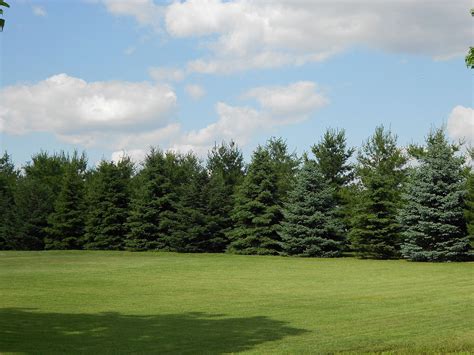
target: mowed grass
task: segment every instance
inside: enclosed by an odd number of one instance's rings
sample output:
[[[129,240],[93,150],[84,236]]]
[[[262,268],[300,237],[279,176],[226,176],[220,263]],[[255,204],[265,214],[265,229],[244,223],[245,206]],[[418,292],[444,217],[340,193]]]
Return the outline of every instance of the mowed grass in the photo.
[[[359,260],[350,258],[322,259],[196,254],[108,252],[78,252],[0,252],[0,353],[117,353],[121,352],[186,353],[278,353],[391,352],[395,353],[474,352],[474,263],[412,263],[404,261]]]

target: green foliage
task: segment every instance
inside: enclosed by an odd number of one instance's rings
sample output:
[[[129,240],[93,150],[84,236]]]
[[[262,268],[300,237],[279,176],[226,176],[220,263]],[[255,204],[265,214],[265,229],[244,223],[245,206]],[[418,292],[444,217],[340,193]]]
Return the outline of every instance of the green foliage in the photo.
[[[234,222],[234,228],[227,233],[231,241],[228,251],[241,254],[257,254],[266,255],[277,254],[282,251],[281,239],[278,233],[279,223],[282,218],[280,202],[278,198],[281,190],[279,190],[276,166],[268,150],[263,147],[259,146],[252,156],[252,160],[248,169],[248,173],[245,178],[236,195],[236,204],[232,214],[232,218]]]
[[[95,172],[91,175],[87,196],[88,211],[86,223],[84,246],[87,249],[102,249],[119,250],[124,248],[125,240],[128,231],[126,224],[129,212],[129,208],[131,196],[131,178],[134,168],[129,158],[124,158],[117,163],[102,161]]]
[[[354,169],[353,165],[349,163],[349,160],[354,153],[355,149],[347,147],[346,135],[344,130],[327,129],[320,142],[312,146],[311,149],[320,170],[326,180],[330,183],[334,190],[334,197],[337,207],[336,217],[346,233],[349,231],[351,214],[351,203],[353,199],[351,195],[352,188],[348,185],[354,180]]]
[[[54,204],[54,210],[48,217],[48,227],[44,228],[47,235],[45,239],[45,249],[78,249],[82,247],[82,242],[84,235],[86,206],[85,203],[84,176],[86,163],[74,156],[72,160],[65,168],[65,172],[61,182],[59,194]]]
[[[470,168],[469,174],[467,180],[467,193],[465,201],[465,208],[464,212],[467,225],[467,230],[471,240],[471,247],[474,247],[474,173]]]
[[[359,256],[365,258],[374,258],[385,259],[398,257],[401,242],[400,235],[400,227],[397,221],[398,209],[400,205],[400,189],[405,177],[405,173],[403,169],[406,159],[397,145],[397,137],[382,127],[377,127],[374,134],[363,146],[358,155],[357,177],[360,183],[360,194],[354,208],[353,224],[350,234],[351,241]]]
[[[209,152],[206,166],[208,173],[208,180],[202,192],[206,201],[205,211],[207,220],[206,231],[208,237],[207,252],[224,252],[230,243],[227,234],[234,224],[231,218],[231,213],[235,205],[235,193],[238,187],[242,183],[244,176],[244,164],[242,152],[232,140],[229,144],[223,143],[217,147],[217,145]]]
[[[295,188],[290,192],[289,199],[284,210],[284,219],[280,233],[286,251],[289,255],[331,257],[340,256],[343,246],[343,227],[337,215],[337,203],[335,198],[334,189],[322,173],[319,166],[311,161],[306,161],[302,169],[297,176]]]
[[[10,249],[14,249],[18,248],[16,237],[17,230],[16,232],[17,223],[16,219],[17,215],[15,199],[14,199],[17,182],[19,177],[19,173],[14,166],[9,155],[5,152],[3,156],[0,157],[0,250]]]
[[[474,69],[474,47],[470,47],[468,53],[465,58],[465,62],[467,67],[471,69]],[[471,9],[470,12],[471,16],[474,16],[474,9]]]
[[[345,130],[340,130],[328,129],[323,136],[320,142],[312,146],[311,148],[321,172],[326,180],[328,180],[334,188],[336,192],[351,182],[353,178],[353,167],[348,161],[356,149],[347,147]]]
[[[281,205],[286,201],[289,192],[292,188],[294,184],[296,172],[300,163],[300,162],[295,153],[290,153],[286,142],[281,138],[272,137],[267,142],[265,148],[269,153],[274,169],[276,175],[277,191],[277,198]]]
[[[175,179],[179,177],[179,173],[176,168],[178,164],[178,157],[172,153],[164,153],[153,148],[145,160],[144,167],[137,176],[139,189],[132,200],[130,215],[127,224],[129,231],[126,242],[126,249],[138,251],[147,250],[176,250],[176,233],[179,229],[177,214],[179,207],[179,198],[176,187],[177,183]]]
[[[87,162],[84,153],[80,156],[75,152],[72,157],[63,153],[50,155],[44,151],[32,157],[32,161],[23,167],[24,173],[18,181],[18,187],[15,194],[15,199],[17,207],[17,240],[18,248],[23,249],[43,249],[46,236],[47,238],[46,228],[48,225],[48,217],[54,210],[55,202],[59,195],[61,188],[65,171],[68,165],[72,164],[76,164],[81,171],[85,171]]]
[[[469,244],[463,210],[466,187],[462,172],[464,158],[456,156],[459,147],[449,144],[443,129],[439,129],[429,134],[426,141],[426,148],[419,161],[420,165],[412,171],[405,196],[406,204],[401,212],[400,219],[404,227],[403,235],[405,239],[402,249],[403,256],[408,259],[418,261],[438,261],[463,260],[468,258]]]

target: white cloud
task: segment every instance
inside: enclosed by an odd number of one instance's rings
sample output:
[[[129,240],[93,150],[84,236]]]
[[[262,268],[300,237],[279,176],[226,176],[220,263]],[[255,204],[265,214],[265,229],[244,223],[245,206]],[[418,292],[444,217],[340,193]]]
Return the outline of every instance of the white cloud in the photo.
[[[133,162],[138,163],[142,162],[145,158],[147,153],[145,150],[141,149],[133,149],[129,150],[124,150],[116,151],[111,154],[111,160],[115,163],[122,161],[125,157],[129,157]]]
[[[201,86],[196,84],[189,84],[185,86],[185,89],[186,93],[194,99],[196,100],[202,98],[206,93],[205,89]]]
[[[130,54],[131,56],[134,52],[135,54],[136,48],[135,46],[129,46],[131,47],[127,47],[124,51],[124,54],[129,56]]]
[[[189,0],[182,2],[174,2],[166,8],[165,22],[167,31],[171,36],[181,38],[203,38],[209,49],[209,56],[191,61],[188,66],[188,70],[205,73],[224,73],[249,69],[303,64],[312,61],[321,61],[334,54],[354,46],[363,46],[392,52],[427,55],[437,59],[450,58],[464,53],[470,42],[472,23],[468,11],[470,4],[468,0],[452,1],[409,0],[393,1],[366,0],[362,1],[333,1],[321,0],[309,1],[277,0],[273,1],[245,0],[226,1],[214,0]]]
[[[447,128],[449,134],[453,139],[466,141],[467,143],[474,144],[474,108],[459,106],[454,107],[448,119]]]
[[[138,136],[144,132],[161,129],[169,124],[169,118],[176,105],[177,99],[175,94],[168,86],[116,81],[89,83],[81,79],[72,77],[65,74],[59,74],[34,84],[27,84],[10,86],[0,90],[0,132],[5,132],[11,134],[21,134],[46,131],[54,133],[57,137],[67,142],[89,146],[101,145],[108,146],[120,143],[123,135],[135,132]]]
[[[46,11],[43,7],[38,5],[34,5],[32,8],[33,14],[36,16],[43,17],[47,16],[47,12]]]
[[[215,106],[218,117],[217,121],[201,129],[188,132],[181,135],[171,149],[181,151],[187,151],[191,150],[200,155],[204,156],[209,148],[216,142],[234,140],[240,145],[245,145],[258,133],[264,132],[277,127],[301,122],[309,117],[311,113],[327,104],[328,100],[325,96],[318,92],[316,84],[312,82],[299,82],[284,86],[262,87],[252,89],[243,95],[243,97],[255,99],[260,105],[260,110],[245,106],[233,106],[220,102]]]
[[[158,5],[151,0],[89,0],[103,3],[111,14],[134,17],[140,24],[159,29],[161,25],[172,38],[197,38],[201,47],[207,48],[207,55],[190,60],[184,71],[206,73],[228,73],[250,69],[271,68],[287,65],[301,65],[308,62],[322,61],[335,54],[356,46],[376,49],[389,52],[430,56],[436,60],[444,60],[463,55],[472,40],[472,20],[468,10],[471,6],[469,0],[446,1],[440,0],[333,0],[302,0],[198,0],[174,1],[169,4]]]
[[[149,73],[152,78],[158,82],[168,82],[172,81],[177,82],[184,80],[186,73],[182,70],[178,68],[170,67],[149,67]]]
[[[156,5],[153,0],[89,0],[93,2],[99,2],[105,5],[107,10],[111,13],[118,16],[133,16],[140,25],[148,25],[158,30],[160,29],[161,18],[163,17],[163,10],[162,6]]]
[[[315,109],[325,106],[329,100],[323,95],[317,92],[317,87],[314,82],[304,81],[300,81],[287,86],[259,87],[251,90],[244,94],[244,97],[256,99],[264,110],[275,117],[281,117],[292,120],[298,119],[304,119],[307,114]]]

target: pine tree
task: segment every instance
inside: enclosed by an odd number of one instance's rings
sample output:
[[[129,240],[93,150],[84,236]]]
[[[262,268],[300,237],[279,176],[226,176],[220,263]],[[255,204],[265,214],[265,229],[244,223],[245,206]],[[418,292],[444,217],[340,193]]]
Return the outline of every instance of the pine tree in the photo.
[[[345,130],[341,130],[327,129],[319,143],[311,147],[312,152],[322,174],[334,189],[334,197],[337,211],[336,216],[343,228],[346,234],[350,230],[351,206],[353,187],[350,185],[354,178],[354,166],[348,162],[355,150],[347,147],[347,143]]]
[[[176,236],[176,250],[180,252],[207,252],[210,248],[209,244],[212,237],[208,231],[207,198],[206,188],[208,181],[208,175],[198,158],[193,154],[188,154],[181,157],[179,166],[177,168],[182,171],[181,178],[174,183],[179,184],[179,192],[180,202],[176,214],[176,218],[178,222],[178,228],[175,232]]]
[[[152,149],[145,159],[144,167],[137,176],[139,189],[136,193],[132,200],[132,206],[127,222],[127,227],[129,231],[126,242],[126,248],[130,250],[140,251],[145,250],[176,250],[176,232],[178,229],[177,213],[179,201],[176,191],[175,180],[174,176],[177,163],[177,156],[171,153],[164,153],[156,149]]]
[[[403,235],[405,239],[402,249],[402,253],[405,258],[416,261],[435,261],[464,260],[468,258],[469,250],[469,243],[463,209],[466,187],[462,167],[464,159],[456,156],[457,147],[449,143],[442,128],[431,133],[427,138],[425,152],[418,157],[420,165],[412,171],[407,187],[405,197],[406,203],[400,214],[400,219],[404,228]]]
[[[295,153],[290,153],[286,142],[281,138],[271,137],[266,144],[265,149],[269,152],[276,176],[277,182],[277,197],[281,206],[286,202],[289,193],[293,187],[295,180],[296,173],[299,167],[300,161]]]
[[[347,146],[345,130],[340,130],[328,129],[324,134],[321,140],[318,144],[312,146],[311,149],[315,157],[320,170],[326,180],[328,180],[335,190],[336,194],[342,188],[350,183],[353,179],[353,166],[347,162],[354,153],[354,149]]]
[[[41,152],[32,157],[32,161],[24,167],[24,174],[18,179],[18,186],[15,192],[15,200],[17,208],[17,222],[16,229],[18,249],[33,250],[43,249],[45,240],[47,236],[46,229],[48,226],[48,217],[54,210],[55,202],[60,192],[66,168],[70,162],[70,157],[63,153],[51,155],[45,152]],[[79,158],[75,152],[76,159],[84,159],[81,163],[85,163],[85,155]]]
[[[232,218],[234,222],[234,228],[227,234],[231,240],[228,250],[235,253],[242,254],[255,254],[266,255],[277,254],[282,251],[282,246],[281,239],[278,233],[279,225],[282,218],[281,208],[279,204],[278,196],[279,192],[278,187],[277,173],[269,151],[262,147],[258,147],[256,151],[253,153],[252,160],[248,169],[248,173],[238,191],[236,197],[236,205],[232,213]]]
[[[133,165],[129,158],[125,158],[116,163],[102,161],[90,179],[90,183],[87,200],[89,208],[86,223],[84,246],[87,249],[96,249],[119,250],[124,248],[127,231],[126,222],[128,217],[131,194],[130,182],[133,171]]]
[[[467,229],[468,235],[470,239],[471,249],[474,248],[474,173],[470,167],[467,182],[467,193],[465,201],[465,208],[464,212],[467,225]]]
[[[311,161],[306,161],[302,169],[297,176],[295,188],[289,193],[289,200],[284,209],[284,219],[280,234],[285,247],[285,251],[290,255],[326,257],[334,257],[340,255],[344,244],[343,227],[337,215],[337,208],[334,189],[322,173],[318,165]]]
[[[16,227],[17,223],[16,218],[16,205],[14,197],[15,195],[15,190],[19,176],[19,172],[15,168],[10,156],[5,152],[3,156],[0,159],[0,250],[13,249],[19,248],[18,241],[16,237]]]
[[[406,160],[396,142],[398,138],[389,131],[385,131],[383,127],[377,127],[375,133],[363,146],[358,155],[357,177],[359,178],[361,192],[354,210],[354,214],[350,236],[353,246],[357,250],[359,257],[385,259],[398,257],[401,242],[400,229],[397,219],[398,210],[400,206],[400,189],[405,177],[404,165]]]
[[[77,249],[81,248],[84,235],[85,219],[84,181],[83,170],[74,160],[66,168],[59,195],[54,205],[54,210],[48,218],[48,222],[49,226],[45,229],[47,236],[45,239],[45,249]]]
[[[213,147],[208,156],[206,167],[209,174],[208,183],[203,187],[206,200],[206,211],[207,219],[206,232],[209,236],[207,248],[207,252],[224,252],[230,243],[227,233],[232,229],[233,223],[231,213],[235,205],[235,193],[242,182],[244,178],[244,164],[242,152],[232,140],[229,144],[223,143],[221,145]]]

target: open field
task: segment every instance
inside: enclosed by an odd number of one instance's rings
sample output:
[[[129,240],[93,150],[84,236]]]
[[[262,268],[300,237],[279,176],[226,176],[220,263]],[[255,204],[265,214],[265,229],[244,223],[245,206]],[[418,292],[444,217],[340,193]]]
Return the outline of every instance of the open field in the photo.
[[[132,352],[226,353],[244,351],[254,353],[312,353],[386,351],[399,353],[474,351],[474,263],[450,263],[442,264],[346,259],[311,259],[198,254],[105,252],[82,252],[0,252],[0,352],[55,353],[88,352]]]

